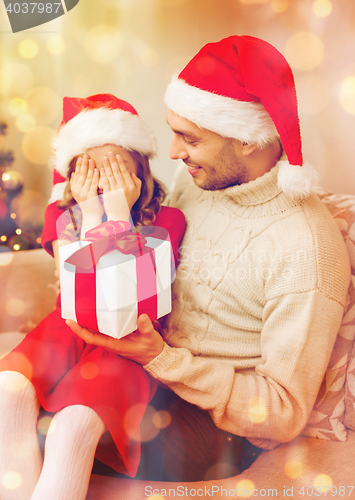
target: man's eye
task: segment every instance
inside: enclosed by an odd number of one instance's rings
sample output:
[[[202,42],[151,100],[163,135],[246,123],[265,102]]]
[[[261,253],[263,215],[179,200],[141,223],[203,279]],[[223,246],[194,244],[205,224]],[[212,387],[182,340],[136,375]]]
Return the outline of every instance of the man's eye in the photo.
[[[196,140],[190,140],[185,138],[185,142],[190,145],[194,145],[198,143],[197,142]]]

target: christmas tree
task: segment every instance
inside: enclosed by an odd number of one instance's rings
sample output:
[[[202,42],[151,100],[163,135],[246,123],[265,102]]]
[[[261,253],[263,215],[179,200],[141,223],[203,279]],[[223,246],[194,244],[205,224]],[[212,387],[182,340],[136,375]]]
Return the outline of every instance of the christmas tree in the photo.
[[[6,123],[0,122],[0,252],[9,251],[16,251],[28,249],[40,248],[40,237],[42,229],[42,225],[38,223],[34,225],[28,221],[28,217],[21,217],[21,211],[26,210],[23,201],[26,197],[23,191],[23,178],[21,174],[13,169],[14,157],[12,152],[8,151],[3,148],[4,137],[7,132],[7,127]]]

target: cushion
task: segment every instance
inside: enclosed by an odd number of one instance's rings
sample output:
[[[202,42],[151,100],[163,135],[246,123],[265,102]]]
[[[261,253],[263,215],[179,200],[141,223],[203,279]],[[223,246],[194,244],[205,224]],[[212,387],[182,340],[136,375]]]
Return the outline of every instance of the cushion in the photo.
[[[352,365],[352,376],[350,380],[351,388],[346,382],[347,370],[351,354],[352,350],[355,333],[355,212],[355,196],[324,193],[319,193],[320,197],[333,216],[342,234],[350,255],[352,271],[352,281],[350,285],[347,301],[340,329],[337,336],[332,354],[314,407],[307,425],[302,434],[308,436],[335,441],[345,441],[347,437],[345,425],[349,427],[347,420],[351,421],[353,430],[355,426],[355,358],[350,362],[349,369]],[[351,411],[344,423],[345,412],[349,406]]]

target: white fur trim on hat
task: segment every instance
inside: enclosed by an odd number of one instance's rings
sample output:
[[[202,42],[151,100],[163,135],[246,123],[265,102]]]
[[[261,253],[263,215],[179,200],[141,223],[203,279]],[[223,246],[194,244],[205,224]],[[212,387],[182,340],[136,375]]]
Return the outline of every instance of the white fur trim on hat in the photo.
[[[278,187],[287,195],[294,199],[303,197],[309,195],[314,190],[318,183],[319,175],[316,171],[310,164],[306,163],[302,166],[292,165],[286,160],[282,160],[278,162],[279,169],[278,176]]]
[[[68,181],[66,181],[64,182],[55,184],[52,189],[51,195],[49,200],[48,202],[49,204],[54,202],[56,201],[63,200],[64,195],[64,191],[68,183]]]
[[[256,144],[261,147],[279,137],[277,130],[272,120],[262,104],[258,103],[241,101],[202,90],[187,84],[185,81],[174,76],[166,91],[165,102],[169,109],[178,115],[194,123],[200,127],[214,132],[224,137],[234,138],[244,142]]]
[[[64,177],[66,177],[70,161],[76,156],[84,153],[88,149],[108,144],[112,144],[123,147],[124,149],[137,151],[151,158],[156,154],[155,140],[150,130],[143,122],[139,116],[120,109],[111,109],[103,108],[84,110],[70,120],[60,128],[56,137],[53,142],[55,153],[55,169]]]

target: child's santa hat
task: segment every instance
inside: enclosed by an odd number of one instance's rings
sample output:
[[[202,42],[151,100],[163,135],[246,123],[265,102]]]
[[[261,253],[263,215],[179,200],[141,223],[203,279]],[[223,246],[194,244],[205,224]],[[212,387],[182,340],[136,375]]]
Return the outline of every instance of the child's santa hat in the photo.
[[[243,142],[257,144],[260,148],[279,137],[289,161],[279,161],[280,168],[278,178],[279,186],[284,192],[292,197],[309,194],[318,174],[309,166],[304,166],[303,162],[296,93],[293,75],[290,67],[284,57],[270,44],[260,39],[249,36],[231,36],[218,42],[205,45],[200,51],[187,65],[178,76],[173,78],[167,89],[165,101],[169,109],[178,115],[196,124],[200,127],[214,132],[224,137],[234,138]]]
[[[64,97],[63,102],[63,119],[59,127],[57,135],[53,142],[54,150],[54,157],[53,190],[49,203],[63,199],[64,190],[69,181],[67,177],[70,162],[75,156],[85,153],[88,149],[109,144],[120,146],[129,151],[137,151],[151,158],[155,155],[155,140],[151,132],[138,115],[137,111],[128,103],[110,94],[99,94],[84,98],[76,98]]]

